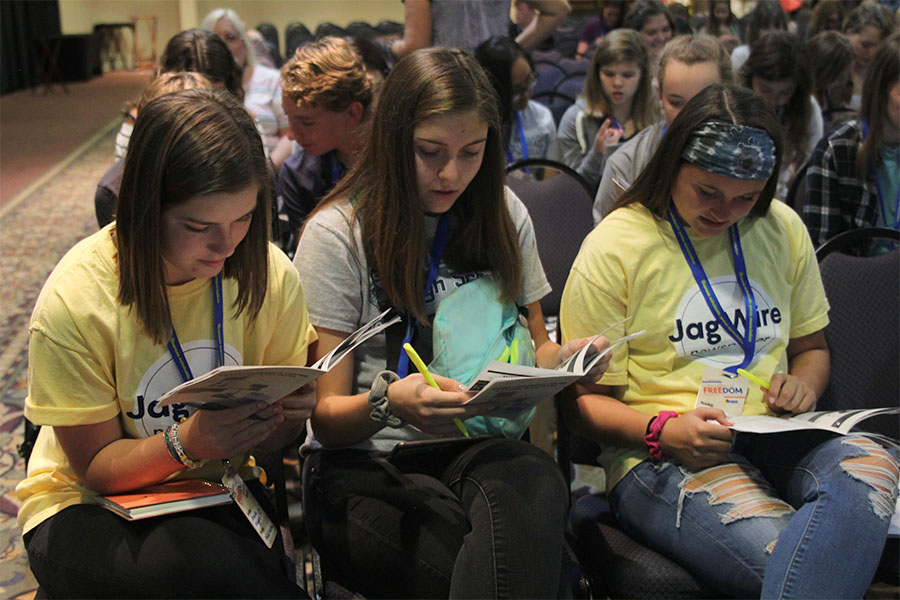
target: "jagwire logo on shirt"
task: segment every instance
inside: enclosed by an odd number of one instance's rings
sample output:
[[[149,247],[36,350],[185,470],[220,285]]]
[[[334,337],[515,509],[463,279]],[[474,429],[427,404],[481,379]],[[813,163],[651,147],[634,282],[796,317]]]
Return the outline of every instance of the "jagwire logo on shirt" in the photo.
[[[139,382],[131,408],[124,415],[132,420],[138,436],[149,437],[164,430],[169,425],[189,416],[195,409],[179,404],[159,406],[156,399],[183,382],[182,377],[169,352],[165,350],[162,355],[148,368]],[[216,367],[216,341],[210,339],[193,341],[183,345],[182,349],[194,376],[205,373]],[[225,364],[230,366],[242,364],[242,358],[239,352],[232,346],[225,344]]]
[[[699,288],[696,284],[684,294],[677,310],[672,327],[672,333],[667,338],[674,343],[677,354],[682,357],[720,368],[740,363],[744,355],[743,351],[736,341],[730,336],[712,314]],[[751,279],[751,285],[756,301],[757,336],[755,351],[757,355],[766,352],[781,336],[782,309],[774,304],[771,298],[759,284]],[[734,276],[719,276],[709,281],[726,314],[742,335],[746,330],[746,311],[742,292]]]

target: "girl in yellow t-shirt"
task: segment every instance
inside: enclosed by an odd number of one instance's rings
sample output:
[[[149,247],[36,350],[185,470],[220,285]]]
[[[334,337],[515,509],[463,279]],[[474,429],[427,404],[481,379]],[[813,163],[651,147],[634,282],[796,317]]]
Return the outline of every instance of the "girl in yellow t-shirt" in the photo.
[[[828,380],[829,356],[824,334],[828,307],[810,240],[798,216],[782,203],[772,201],[782,154],[780,127],[772,111],[756,93],[728,84],[712,84],[691,99],[674,120],[647,167],[611,213],[587,237],[574,264],[563,295],[560,319],[565,340],[614,324],[610,339],[643,329],[648,330],[614,355],[607,373],[595,384],[577,384],[580,396],[565,409],[577,432],[605,445],[600,460],[606,469],[609,499],[625,532],[672,558],[724,595],[739,597],[863,597],[877,567],[896,500],[898,464],[881,446],[863,437],[809,434],[731,437],[729,416],[812,411]],[[772,381],[766,391],[732,375],[739,367]]]
[[[30,367],[25,416],[42,427],[29,462],[27,477],[16,488],[21,507],[18,517],[33,573],[50,597],[307,597],[284,573],[279,539],[268,549],[236,503],[129,522],[95,504],[96,495],[126,492],[173,479],[221,480],[229,465],[246,475],[247,454],[280,449],[300,434],[315,402],[313,389],[302,388],[273,405],[253,402],[218,411],[194,409],[182,404],[159,406],[157,398],[183,381],[222,365],[305,365],[309,343],[316,339],[308,321],[298,275],[286,257],[267,241],[270,228],[270,177],[262,147],[251,116],[229,93],[188,89],[151,100],[139,114],[127,155],[116,213],[117,220],[72,248],[52,272],[37,301],[30,325]],[[262,491],[257,481],[247,481],[248,488]]]

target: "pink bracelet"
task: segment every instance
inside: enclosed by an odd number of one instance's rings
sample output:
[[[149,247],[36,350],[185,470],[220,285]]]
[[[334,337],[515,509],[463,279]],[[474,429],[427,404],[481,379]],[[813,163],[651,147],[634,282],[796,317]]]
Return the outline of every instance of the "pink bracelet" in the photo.
[[[662,450],[659,442],[659,438],[664,425],[670,418],[677,418],[679,414],[673,411],[661,411],[657,416],[652,419],[648,427],[648,432],[644,438],[646,444],[649,450],[650,459],[654,461],[664,460],[669,457]]]

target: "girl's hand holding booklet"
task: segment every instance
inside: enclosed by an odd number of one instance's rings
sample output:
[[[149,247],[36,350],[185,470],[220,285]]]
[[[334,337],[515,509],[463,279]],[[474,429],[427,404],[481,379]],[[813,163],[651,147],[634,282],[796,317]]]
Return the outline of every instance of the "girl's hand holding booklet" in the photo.
[[[240,365],[219,367],[174,388],[158,399],[159,405],[181,404],[205,409],[218,410],[250,402],[262,401],[270,405],[330,370],[359,345],[400,320],[400,316],[388,317],[389,309],[354,332],[323,357],[310,367],[290,366],[250,366]]]

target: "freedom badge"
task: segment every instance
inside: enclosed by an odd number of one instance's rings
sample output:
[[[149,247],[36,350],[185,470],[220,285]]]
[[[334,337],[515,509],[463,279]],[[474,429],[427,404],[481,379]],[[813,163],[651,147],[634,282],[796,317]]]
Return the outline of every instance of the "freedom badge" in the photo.
[[[741,415],[750,386],[750,382],[745,378],[741,376],[725,372],[715,367],[707,366],[704,371],[694,408],[708,407],[721,409],[728,417]]]

